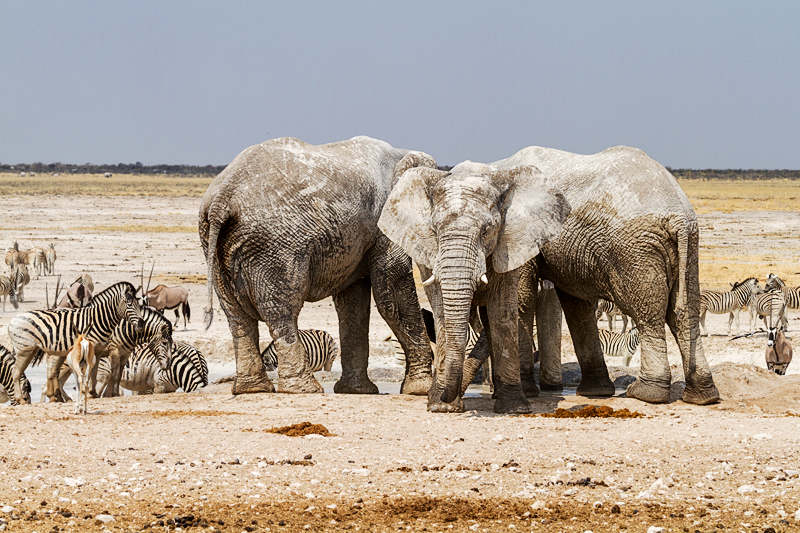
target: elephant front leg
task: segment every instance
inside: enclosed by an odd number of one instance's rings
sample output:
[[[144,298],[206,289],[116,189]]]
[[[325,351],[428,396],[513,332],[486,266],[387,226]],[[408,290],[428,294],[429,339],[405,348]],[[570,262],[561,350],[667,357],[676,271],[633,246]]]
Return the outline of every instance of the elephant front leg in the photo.
[[[614,395],[615,387],[609,376],[607,368],[600,344],[595,313],[597,306],[597,301],[588,301],[573,296],[556,288],[563,309],[579,363],[582,375],[580,384],[577,389],[577,394],[584,396],[601,397],[609,397]]]
[[[369,352],[368,326],[369,322],[371,293],[371,284],[369,278],[362,278],[344,290],[334,295],[333,299],[338,316],[340,334],[342,375],[340,379],[334,386],[334,393],[361,394],[378,394],[378,388],[367,376]]]
[[[481,307],[481,317],[486,329],[492,363],[495,402],[493,410],[497,413],[526,414],[531,412],[531,407],[524,394],[520,377],[518,307],[517,295],[518,281],[518,272],[513,271],[506,274],[493,276],[488,287],[487,304],[486,308]]]
[[[430,343],[421,312],[413,276],[411,260],[404,252],[385,237],[381,237],[370,252],[370,277],[374,299],[378,310],[400,343],[406,355],[406,373],[401,388],[401,394],[426,395],[432,383],[431,368],[433,356]]]
[[[248,318],[235,317],[228,315],[229,326],[233,337],[234,353],[236,364],[236,376],[232,388],[232,394],[259,393],[265,392],[270,393],[275,392],[275,388],[265,372],[258,347],[258,329],[256,321]]]

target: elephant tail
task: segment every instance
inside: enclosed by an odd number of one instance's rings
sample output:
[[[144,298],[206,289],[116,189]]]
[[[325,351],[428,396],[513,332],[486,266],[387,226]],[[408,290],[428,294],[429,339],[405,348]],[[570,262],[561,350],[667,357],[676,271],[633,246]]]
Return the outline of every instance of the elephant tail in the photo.
[[[213,320],[213,311],[214,273],[219,271],[217,243],[220,231],[226,221],[228,215],[227,211],[221,213],[212,202],[212,204],[207,213],[208,234],[207,237],[208,241],[206,258],[208,270],[207,275],[207,286],[208,292],[207,301],[207,305],[205,309],[204,318],[205,330],[209,329]]]
[[[678,251],[678,276],[675,303],[675,312],[678,314],[688,312],[687,305],[688,275],[688,254],[690,234],[696,230],[696,221],[687,219],[683,217],[675,217],[670,220],[670,232],[676,236]]]

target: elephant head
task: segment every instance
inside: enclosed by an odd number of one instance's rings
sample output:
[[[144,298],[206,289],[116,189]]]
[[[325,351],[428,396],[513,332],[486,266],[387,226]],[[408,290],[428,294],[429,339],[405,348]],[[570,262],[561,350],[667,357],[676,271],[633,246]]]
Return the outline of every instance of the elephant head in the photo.
[[[423,284],[437,283],[442,296],[445,340],[443,402],[450,403],[456,398],[460,390],[470,311],[475,293],[482,284],[488,284],[487,267],[491,261],[490,276],[515,270],[537,255],[541,247],[557,235],[570,212],[570,206],[563,194],[552,187],[544,175],[534,166],[521,166],[498,170],[486,165],[466,161],[447,172],[426,168],[413,168],[404,172],[387,200],[378,224],[379,228],[419,264],[432,271],[433,275]]]

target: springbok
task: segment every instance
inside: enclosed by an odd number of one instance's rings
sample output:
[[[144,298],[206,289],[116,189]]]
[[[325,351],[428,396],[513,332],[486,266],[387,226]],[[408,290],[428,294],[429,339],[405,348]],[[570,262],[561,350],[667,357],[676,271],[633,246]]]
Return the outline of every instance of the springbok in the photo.
[[[788,366],[792,359],[793,350],[790,343],[782,331],[779,331],[777,326],[769,327],[768,339],[765,357],[767,365],[769,370],[780,375],[785,375]]]
[[[66,358],[66,363],[71,370],[75,374],[78,386],[78,398],[75,411],[76,414],[87,414],[87,400],[91,383],[90,374],[96,363],[94,344],[81,332],[77,337]],[[73,330],[76,335],[78,330]]]

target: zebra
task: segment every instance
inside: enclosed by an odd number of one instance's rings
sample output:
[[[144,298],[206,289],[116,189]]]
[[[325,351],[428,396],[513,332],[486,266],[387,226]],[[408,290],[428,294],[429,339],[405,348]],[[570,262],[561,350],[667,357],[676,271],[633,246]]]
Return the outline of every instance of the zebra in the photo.
[[[627,330],[628,316],[621,312],[614,302],[602,299],[598,299],[598,307],[596,313],[596,320],[600,320],[600,319],[604,313],[606,317],[609,325],[609,330],[613,332],[614,330],[615,317],[620,315],[623,323],[622,334]]]
[[[749,304],[752,295],[760,291],[757,278],[751,277],[743,281],[733,284],[732,289],[726,292],[721,292],[710,290],[705,290],[701,291],[700,311],[700,319],[701,333],[705,330],[704,336],[708,336],[708,332],[705,326],[705,318],[707,311],[716,314],[720,314],[729,313],[728,330],[728,335],[730,335],[731,325],[735,317],[737,326],[737,335],[740,327],[739,312]]]
[[[100,395],[105,397],[120,396],[119,385],[123,370],[130,356],[138,345],[146,345],[160,363],[163,369],[168,368],[174,347],[171,322],[155,309],[145,306],[140,307],[141,321],[137,330],[129,321],[120,321],[115,327],[107,344],[97,349],[97,356],[100,361],[107,361],[111,374],[111,378],[105,386],[100,388]],[[72,373],[67,367],[62,366],[59,376],[59,384],[63,391],[63,385]],[[99,390],[93,387],[93,392]]]
[[[10,272],[13,268],[19,261],[20,252],[19,249],[19,245],[17,241],[14,241],[12,248],[7,251],[5,258],[5,262],[8,267]]]
[[[35,247],[30,250],[20,253],[19,263],[26,265],[29,270],[33,270],[36,279],[39,279],[40,267],[39,269],[40,264],[38,258],[40,252],[43,259],[44,257],[44,249],[37,247]]]
[[[46,263],[45,268],[48,275],[54,275],[54,264],[57,258],[56,252],[53,243],[50,243],[48,248],[44,250]]]
[[[204,356],[193,345],[180,341],[176,341],[169,366],[165,370],[160,366],[155,355],[148,345],[138,345],[123,369],[120,384],[124,388],[139,394],[175,392],[179,388],[186,392],[192,392],[208,384],[208,367]],[[111,376],[111,368],[109,359],[100,359],[98,374],[98,381],[102,387],[106,385]]]
[[[11,400],[11,405],[19,405],[14,398],[14,389],[12,376],[15,363],[15,359],[11,352],[4,346],[0,345],[0,403],[4,403]],[[31,385],[24,373],[22,376],[23,394],[25,399],[30,402]]]
[[[16,290],[14,284],[8,276],[0,275],[0,295],[3,296],[3,312],[6,312],[6,301],[10,296],[11,303],[14,309],[19,309]]]
[[[12,269],[10,278],[13,285],[19,302],[25,302],[24,292],[24,287],[30,283],[30,275],[26,264],[22,263],[17,263]]]
[[[784,296],[786,303],[786,307],[789,309],[800,309],[800,287],[787,287],[783,280],[773,274],[769,274],[767,280],[766,287],[765,285],[766,290],[780,289]]]
[[[330,371],[334,360],[339,356],[339,349],[334,339],[328,332],[320,330],[311,329],[309,330],[299,330],[299,338],[308,356],[308,365],[312,373],[321,370]],[[273,339],[261,353],[262,362],[266,371],[273,371],[277,369],[278,364],[276,352]]]
[[[788,331],[788,321],[786,317],[786,301],[783,292],[774,288],[773,290],[757,294],[752,296],[750,301],[751,325],[751,329],[755,329],[756,316],[763,319],[766,328],[769,329],[774,325],[784,331]],[[769,324],[767,319],[769,317]]]
[[[628,367],[633,356],[640,342],[640,336],[637,328],[635,324],[629,332],[620,334],[604,329],[598,329],[599,338],[602,351],[605,357],[623,357],[624,366]]]
[[[31,311],[19,314],[13,317],[8,326],[8,332],[16,359],[16,363],[14,371],[15,395],[17,401],[23,403],[20,378],[31,362],[37,364],[48,354],[47,385],[47,396],[52,401],[59,401],[59,372],[67,353],[74,343],[77,336],[74,331],[85,332],[87,337],[99,347],[104,347],[108,342],[117,324],[124,319],[130,321],[134,330],[138,329],[142,317],[136,296],[136,290],[130,282],[119,282],[109,287],[95,296],[88,306],[76,309],[62,309]]]

